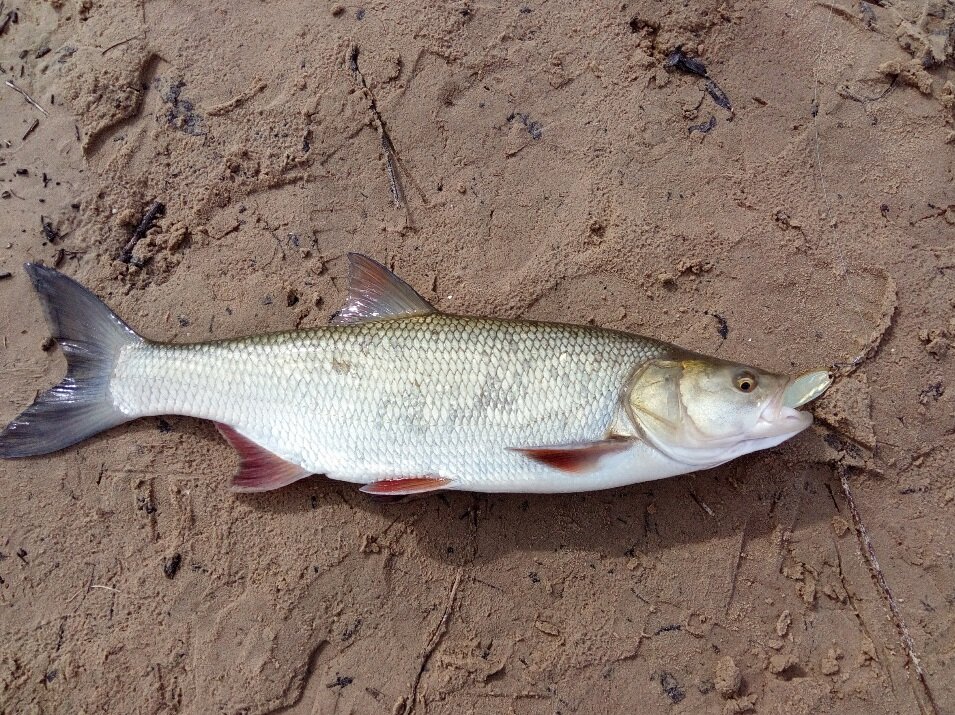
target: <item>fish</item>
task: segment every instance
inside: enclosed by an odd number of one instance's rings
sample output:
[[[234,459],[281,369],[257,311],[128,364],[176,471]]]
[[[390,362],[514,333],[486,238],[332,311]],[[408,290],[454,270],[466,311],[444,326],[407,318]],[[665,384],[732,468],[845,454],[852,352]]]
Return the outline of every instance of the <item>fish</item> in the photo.
[[[230,482],[233,492],[260,492],[281,488],[315,473],[359,485],[364,493],[402,496],[441,490],[518,493],[563,493],[606,489],[708,469],[755,451],[774,447],[810,426],[813,414],[799,408],[824,393],[834,378],[827,369],[812,370],[795,378],[695,352],[641,335],[586,325],[455,315],[439,311],[375,259],[350,253],[347,301],[326,327],[188,344],[159,343],[142,338],[90,291],[63,273],[35,263],[24,266],[42,303],[51,332],[67,360],[66,378],[42,394],[0,433],[0,458],[12,459],[50,454],[131,420],[148,416],[179,415],[210,420],[238,453],[241,466]]]

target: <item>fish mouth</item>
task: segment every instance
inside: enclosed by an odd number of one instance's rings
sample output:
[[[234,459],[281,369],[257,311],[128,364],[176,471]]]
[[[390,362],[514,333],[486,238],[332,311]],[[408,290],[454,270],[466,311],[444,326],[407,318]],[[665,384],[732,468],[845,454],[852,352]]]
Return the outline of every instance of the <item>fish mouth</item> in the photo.
[[[802,430],[809,426],[813,419],[810,413],[797,409],[822,395],[833,382],[833,374],[827,370],[816,370],[801,375],[791,380],[774,396],[761,413],[759,421],[764,430],[777,434],[793,434]]]

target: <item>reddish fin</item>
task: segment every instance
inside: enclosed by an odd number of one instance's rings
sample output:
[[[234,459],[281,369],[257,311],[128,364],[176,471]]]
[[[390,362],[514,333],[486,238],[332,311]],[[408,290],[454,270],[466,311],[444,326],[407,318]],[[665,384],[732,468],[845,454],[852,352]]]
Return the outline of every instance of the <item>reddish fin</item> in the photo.
[[[216,422],[216,427],[237,452],[241,460],[239,472],[232,478],[231,489],[236,492],[258,492],[278,489],[310,475],[308,470],[285,460],[242,435],[231,426]]]
[[[602,457],[627,450],[633,445],[633,441],[628,439],[609,439],[596,442],[526,448],[514,448],[512,449],[536,461],[561,471],[583,474],[595,468]]]
[[[331,319],[331,324],[349,324],[405,316],[424,315],[435,312],[434,308],[407,284],[378,262],[360,254],[349,253],[349,279],[348,294],[345,304]]]
[[[423,493],[442,489],[452,482],[452,479],[435,477],[409,477],[405,478],[386,479],[367,484],[360,489],[362,492],[375,495],[402,495]]]

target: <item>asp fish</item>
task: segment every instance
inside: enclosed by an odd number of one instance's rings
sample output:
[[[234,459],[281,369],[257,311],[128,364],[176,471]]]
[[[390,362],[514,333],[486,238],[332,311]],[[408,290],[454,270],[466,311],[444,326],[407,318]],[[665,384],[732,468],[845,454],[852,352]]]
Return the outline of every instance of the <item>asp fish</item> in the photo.
[[[794,378],[703,355],[647,337],[589,326],[442,314],[385,267],[365,256],[350,254],[347,302],[327,327],[195,344],[163,344],[139,336],[87,289],[60,272],[34,263],[24,266],[45,307],[48,322],[69,366],[64,381],[42,394],[0,433],[0,458],[18,458],[55,452],[116,425],[144,416],[176,414],[212,420],[240,455],[241,465],[231,484],[236,492],[277,489],[315,473],[362,485],[362,491],[380,494],[407,494],[441,489],[492,492],[572,492],[610,488],[714,467],[744,454],[775,446],[810,426],[812,415],[796,409],[825,392],[833,378],[826,369]]]

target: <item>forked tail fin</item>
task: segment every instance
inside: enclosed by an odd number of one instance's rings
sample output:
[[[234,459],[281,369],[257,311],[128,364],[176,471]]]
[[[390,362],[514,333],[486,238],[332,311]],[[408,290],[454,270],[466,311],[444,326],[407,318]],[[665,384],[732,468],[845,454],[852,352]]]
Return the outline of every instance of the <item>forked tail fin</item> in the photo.
[[[127,345],[140,343],[144,340],[134,332],[97,297],[74,280],[52,269],[35,264],[26,264],[25,268],[44,306],[50,328],[68,363],[67,375],[61,383],[43,393],[0,433],[0,458],[14,458],[45,454],[59,450],[130,419],[113,405],[108,383],[120,350]]]

